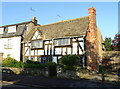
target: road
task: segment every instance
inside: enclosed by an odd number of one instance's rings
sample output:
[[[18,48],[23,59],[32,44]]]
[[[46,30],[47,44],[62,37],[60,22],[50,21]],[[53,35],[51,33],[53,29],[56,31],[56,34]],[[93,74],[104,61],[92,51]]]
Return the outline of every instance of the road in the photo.
[[[80,87],[84,87],[85,89],[89,89],[91,87],[95,87],[97,88],[102,87],[100,88],[105,87],[107,89],[111,89],[115,88],[120,89],[120,85],[112,84],[98,82],[94,81],[88,80],[83,79],[79,80],[63,79],[53,78],[42,77],[36,76],[20,75],[10,74],[4,74],[3,72],[2,77],[3,81],[8,81],[10,82],[17,81],[13,84],[9,84],[3,83],[3,88],[6,87],[15,87],[13,86],[18,87],[29,87],[29,89],[37,89],[35,88],[43,89],[47,89],[45,88],[49,89],[51,87],[62,87],[60,88],[64,87],[62,88],[67,87],[71,87],[69,88],[73,87],[71,88],[75,87],[74,88]]]
[[[34,87],[30,87],[30,86],[16,85],[8,82],[4,82],[2,83],[2,89],[6,89],[6,88],[13,88],[14,89],[22,88],[23,89],[23,88],[27,88],[27,89],[39,89]],[[40,88],[39,88],[40,89]],[[41,89],[42,89],[42,88]]]

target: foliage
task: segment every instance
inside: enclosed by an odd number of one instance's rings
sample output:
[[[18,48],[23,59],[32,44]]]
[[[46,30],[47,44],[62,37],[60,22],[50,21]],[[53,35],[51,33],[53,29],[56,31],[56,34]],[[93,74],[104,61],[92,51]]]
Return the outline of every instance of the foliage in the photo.
[[[40,69],[44,68],[44,65],[43,64],[39,64],[41,63],[37,61],[27,60],[24,64],[24,68],[42,68]]]
[[[79,65],[80,59],[80,57],[76,55],[65,55],[67,56],[62,56],[64,57],[60,58],[59,63],[62,65],[72,66],[76,66]]]
[[[50,76],[52,76],[56,75],[57,71],[56,73],[56,67],[57,65],[56,64],[52,62],[46,63],[43,64],[37,61],[34,61],[28,60],[24,63],[20,61],[21,62],[19,62],[14,59],[10,57],[8,57],[4,59],[2,63],[2,66],[6,67],[10,67],[23,68],[38,68],[42,69],[46,67],[48,68],[50,72]]]
[[[49,63],[45,63],[45,64],[48,69],[50,78],[51,77],[53,77],[57,75],[57,69],[56,71],[57,64],[53,62],[47,62]]]
[[[25,63],[24,65],[24,63],[20,61],[20,62],[15,63],[15,67],[18,68],[24,68]]]
[[[15,67],[17,62],[19,62],[14,59],[10,57],[8,57],[2,60],[2,66],[7,67]]]
[[[40,62],[38,61],[27,60],[26,63],[31,64],[40,64]]]
[[[66,55],[65,57],[64,55],[61,59],[60,57],[59,64],[62,65],[65,70],[72,70],[76,69],[76,65],[77,67],[80,63],[80,57],[76,55]]]
[[[112,40],[113,39],[109,38],[106,37],[104,42],[106,50],[107,51],[112,51],[111,44]]]
[[[64,70],[76,70],[76,66],[69,66],[65,65],[64,68]]]
[[[112,46],[111,44],[112,49],[116,51],[120,51],[120,34],[116,34],[113,40],[112,41]]]

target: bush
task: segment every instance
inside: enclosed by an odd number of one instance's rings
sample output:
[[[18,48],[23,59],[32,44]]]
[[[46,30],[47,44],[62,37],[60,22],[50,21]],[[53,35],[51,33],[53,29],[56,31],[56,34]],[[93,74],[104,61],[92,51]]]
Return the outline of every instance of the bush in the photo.
[[[41,65],[39,61],[37,61],[27,60],[24,65],[24,68],[42,68],[40,69],[44,68],[44,65],[42,63]]]
[[[67,70],[76,70],[76,67],[74,66],[64,66],[64,69]]]
[[[76,55],[66,55],[65,57],[64,55],[61,59],[60,57],[59,64],[63,66],[64,69],[68,70],[72,70],[76,69],[76,65],[77,67],[80,63],[80,57]]]
[[[2,60],[2,66],[5,67],[15,67],[17,62],[19,62],[13,58],[9,57],[8,57]]]
[[[15,63],[15,67],[18,68],[24,68],[25,64],[24,63],[20,61],[20,62]]]
[[[45,63],[45,65],[48,69],[50,78],[51,77],[53,77],[57,75],[57,71],[56,68],[57,67],[56,63],[52,62],[47,62],[49,63]]]
[[[40,62],[38,61],[27,60],[26,63],[29,64],[40,64]]]

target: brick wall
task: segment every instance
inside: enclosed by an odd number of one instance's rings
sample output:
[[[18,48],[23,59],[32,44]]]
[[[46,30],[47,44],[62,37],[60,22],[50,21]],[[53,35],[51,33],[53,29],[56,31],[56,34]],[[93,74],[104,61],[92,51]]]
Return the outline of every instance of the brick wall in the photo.
[[[102,37],[98,29],[97,30],[96,21],[96,12],[95,8],[91,7],[88,9],[89,13],[89,25],[86,36],[86,44],[85,42],[86,46],[86,50],[87,62],[88,69],[93,69],[91,70],[97,71],[98,69],[100,59],[102,59]]]
[[[109,59],[108,60],[110,61],[108,61],[110,64],[113,70],[115,69],[115,70],[119,68],[120,68],[120,51],[107,51],[103,52],[103,60]]]

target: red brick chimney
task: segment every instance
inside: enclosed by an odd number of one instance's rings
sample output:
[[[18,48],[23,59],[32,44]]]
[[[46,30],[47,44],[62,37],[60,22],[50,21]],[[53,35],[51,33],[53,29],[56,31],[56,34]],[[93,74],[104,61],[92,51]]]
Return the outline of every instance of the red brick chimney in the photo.
[[[96,26],[96,11],[94,7],[91,7],[88,9],[89,13],[88,11],[89,15],[89,22],[88,35],[90,39],[88,40],[91,42],[95,41],[96,36],[95,38],[95,32],[97,27]]]
[[[87,63],[88,69],[95,70],[95,71],[98,70],[98,60],[97,45],[97,40],[96,42],[97,38],[97,33],[96,18],[96,11],[94,7],[91,7],[88,9],[89,13],[88,11],[89,15],[89,25],[86,35],[86,49]]]

